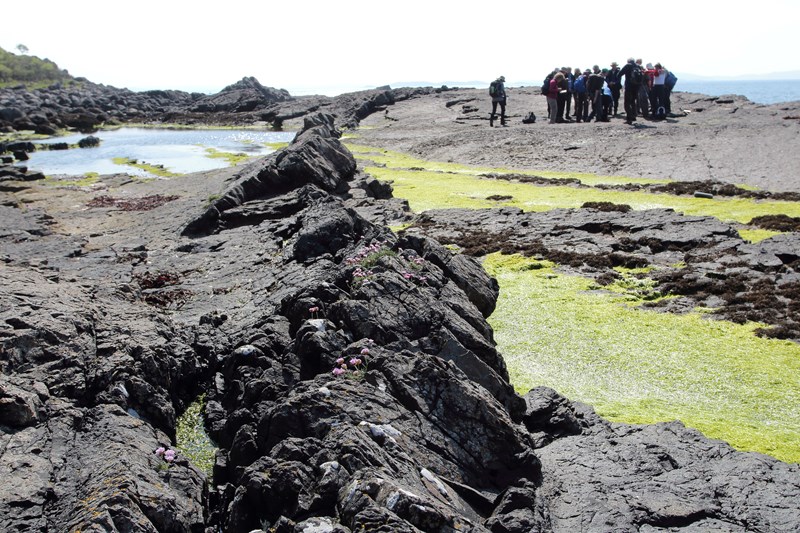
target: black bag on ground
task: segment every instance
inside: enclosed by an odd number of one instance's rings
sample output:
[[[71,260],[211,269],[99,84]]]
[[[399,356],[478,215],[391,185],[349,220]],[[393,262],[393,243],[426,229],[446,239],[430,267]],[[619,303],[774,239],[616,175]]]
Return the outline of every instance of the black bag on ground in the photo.
[[[536,115],[532,112],[528,112],[522,120],[522,123],[527,124],[531,124],[535,123],[536,119]]]

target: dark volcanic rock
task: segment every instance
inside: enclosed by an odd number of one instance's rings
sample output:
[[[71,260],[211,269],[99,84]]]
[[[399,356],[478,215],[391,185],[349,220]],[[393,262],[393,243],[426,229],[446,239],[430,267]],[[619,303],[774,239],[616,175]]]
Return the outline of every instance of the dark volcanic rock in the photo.
[[[275,89],[262,86],[254,77],[247,77],[234,84],[226,87],[219,93],[201,98],[189,110],[193,112],[225,112],[232,113],[249,112],[257,110],[274,103],[286,101],[291,99],[289,92],[284,89]]]
[[[452,254],[431,235],[448,241],[467,236],[457,225],[467,213],[430,213],[416,230],[398,236],[381,224],[380,206],[399,209],[382,189],[366,186],[329,115],[317,115],[287,149],[237,170],[221,197],[203,212],[204,198],[181,198],[182,181],[135,185],[151,193],[154,187],[172,199],[143,212],[92,206],[75,216],[86,234],[59,234],[65,225],[37,209],[20,210],[12,199],[0,202],[3,218],[14,225],[0,232],[0,464],[0,530],[234,531],[471,531],[475,532],[719,530],[790,531],[800,528],[798,468],[758,454],[742,454],[675,423],[646,426],[613,425],[548,389],[535,389],[523,398],[515,394],[485,318],[493,311],[499,288],[472,257]],[[591,258],[596,266],[642,262],[646,247],[661,262],[695,249],[721,247],[733,237],[729,226],[661,210],[639,215],[583,209],[534,220],[519,211],[479,212],[487,237],[504,236],[510,247],[548,252],[562,245],[564,257]],[[212,479],[207,479],[180,453],[171,463],[154,450],[175,446],[176,417],[201,391],[206,393],[206,429],[218,447]],[[783,257],[775,250],[751,260],[765,271],[780,268],[765,256]],[[220,173],[202,176],[222,185]],[[621,248],[611,234],[627,235]]]

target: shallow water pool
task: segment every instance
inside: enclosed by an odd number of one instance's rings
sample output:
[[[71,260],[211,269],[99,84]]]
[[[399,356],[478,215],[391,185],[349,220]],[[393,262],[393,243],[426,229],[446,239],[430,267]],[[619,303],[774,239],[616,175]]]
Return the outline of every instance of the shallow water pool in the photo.
[[[122,128],[114,131],[101,131],[93,135],[101,140],[100,146],[93,148],[48,151],[40,150],[29,154],[30,159],[24,163],[31,171],[39,171],[48,176],[65,175],[84,175],[88,173],[109,174],[124,172],[132,175],[151,176],[146,170],[113,162],[120,159],[130,159],[153,166],[162,166],[169,172],[180,174],[223,168],[229,165],[225,158],[210,158],[209,152],[243,153],[250,156],[262,156],[274,151],[267,143],[289,142],[295,137],[295,132],[281,132],[246,130],[181,130],[138,128]],[[77,134],[39,141],[35,144],[65,143],[74,144],[89,135]]]

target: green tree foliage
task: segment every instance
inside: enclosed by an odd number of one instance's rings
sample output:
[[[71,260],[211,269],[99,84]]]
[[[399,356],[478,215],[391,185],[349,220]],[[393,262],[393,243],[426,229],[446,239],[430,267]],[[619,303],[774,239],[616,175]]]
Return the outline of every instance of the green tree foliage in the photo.
[[[14,54],[0,48],[0,85],[25,84],[35,84],[50,83],[68,80],[72,78],[67,71],[61,69],[53,62],[47,59],[43,60],[35,56],[21,55]]]

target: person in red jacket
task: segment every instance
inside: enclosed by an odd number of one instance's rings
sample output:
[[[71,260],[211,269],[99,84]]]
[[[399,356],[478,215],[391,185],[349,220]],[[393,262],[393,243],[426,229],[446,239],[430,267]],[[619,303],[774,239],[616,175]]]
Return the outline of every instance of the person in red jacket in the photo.
[[[558,96],[561,89],[560,86],[562,82],[565,78],[563,73],[559,71],[555,75],[550,81],[549,91],[547,97],[550,115],[549,120],[549,124],[555,124],[558,120]]]

